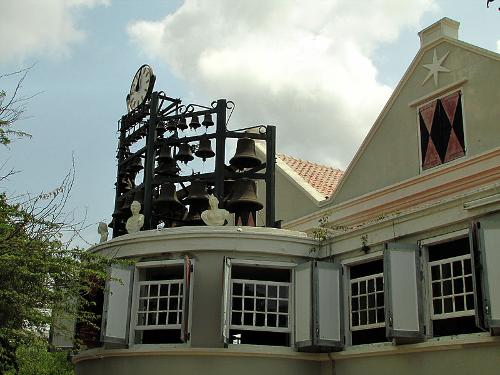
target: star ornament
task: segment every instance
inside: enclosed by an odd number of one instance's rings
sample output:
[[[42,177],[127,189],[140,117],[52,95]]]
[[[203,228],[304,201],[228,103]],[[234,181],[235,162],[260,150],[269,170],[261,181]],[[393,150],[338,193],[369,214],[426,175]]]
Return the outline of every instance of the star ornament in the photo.
[[[431,64],[424,64],[423,67],[429,70],[429,71],[422,84],[423,86],[432,76],[436,87],[438,86],[438,76],[439,72],[450,72],[450,70],[446,68],[442,65],[444,61],[447,57],[449,55],[449,51],[445,53],[445,55],[438,59],[436,50],[434,50],[433,56],[433,60]]]

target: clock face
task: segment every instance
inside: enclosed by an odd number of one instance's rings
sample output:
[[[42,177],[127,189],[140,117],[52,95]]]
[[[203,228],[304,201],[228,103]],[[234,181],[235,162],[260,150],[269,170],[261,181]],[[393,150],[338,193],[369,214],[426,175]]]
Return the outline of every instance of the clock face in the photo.
[[[130,92],[127,98],[127,102],[129,111],[136,108],[146,100],[151,93],[154,83],[155,77],[152,68],[148,65],[144,65],[139,68],[132,81]]]

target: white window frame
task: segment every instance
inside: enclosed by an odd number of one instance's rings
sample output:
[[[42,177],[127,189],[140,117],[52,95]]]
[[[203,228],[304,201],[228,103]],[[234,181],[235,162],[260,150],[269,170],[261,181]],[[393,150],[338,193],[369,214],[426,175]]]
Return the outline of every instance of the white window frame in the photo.
[[[370,294],[373,294],[375,299],[375,308],[371,309],[375,311],[375,320],[377,320],[378,315],[378,311],[381,307],[377,305],[377,294],[381,291],[377,289],[377,279],[382,277],[382,288],[381,290],[384,294],[384,276],[383,271],[379,273],[361,277],[354,279],[349,279],[349,302],[353,298],[352,293],[352,284],[358,284],[358,291],[360,292],[360,283],[365,281],[366,285],[366,293],[362,294],[358,293],[357,298],[365,296],[367,298],[367,302],[365,308],[361,309],[358,301],[358,316],[360,311],[366,311],[367,317],[367,323],[369,319],[369,314],[368,299]],[[385,313],[384,314],[384,321],[380,322],[363,324],[359,324],[355,326],[352,325],[352,315],[353,311],[352,307],[352,303],[349,303],[350,325],[349,327],[351,331],[356,331],[369,329],[376,328],[380,328],[385,327]],[[369,280],[373,280],[374,286],[374,291],[370,293],[367,286]],[[385,312],[385,310],[385,302],[383,306]],[[360,318],[357,319],[360,321]]]
[[[185,266],[185,259],[176,259],[174,260],[167,260],[140,262],[135,264],[134,279],[132,296],[132,300],[129,336],[129,346],[135,346],[144,345],[151,346],[149,345],[190,346],[190,336],[185,343],[161,344],[149,344],[135,343],[136,331],[141,331],[155,329],[165,329],[166,325],[150,326],[141,327],[137,325],[140,284],[141,286],[150,281],[139,281],[139,274],[141,270],[149,268],[162,268],[172,266]],[[189,299],[189,306],[193,306],[193,294],[194,276],[192,272],[191,277]],[[192,308],[188,308],[188,326],[192,328]],[[168,328],[177,329],[182,330],[182,320],[179,324],[173,325],[169,325]],[[186,293],[183,280],[182,279],[183,291],[182,296],[184,297]],[[194,260],[190,259],[191,263],[194,264]],[[180,309],[184,309],[182,305]],[[172,280],[167,280],[168,282]]]
[[[461,229],[421,240],[419,243],[422,248],[422,259],[423,283],[423,298],[425,302],[424,306],[426,331],[426,338],[434,338],[433,325],[433,321],[468,316],[475,316],[478,312],[478,306],[475,305],[473,310],[439,314],[434,314],[433,309],[432,278],[431,273],[431,264],[448,263],[451,259],[451,263],[455,260],[467,258],[471,260],[471,267],[474,267],[472,250],[469,245],[469,254],[465,255],[459,255],[452,257],[430,262],[429,259],[429,247],[462,239],[469,239],[469,229]],[[474,288],[472,294],[475,296],[477,292]],[[472,269],[472,277],[475,276]],[[454,287],[452,281],[452,291]],[[465,292],[465,283],[464,290]]]
[[[230,288],[227,304],[228,304],[229,324],[228,332],[231,330],[245,330],[271,332],[284,333],[289,333],[289,343],[288,347],[294,347],[294,317],[293,312],[294,308],[294,281],[295,277],[294,270],[298,263],[273,261],[262,261],[230,258],[231,264],[231,274],[229,278]],[[232,326],[232,316],[233,308],[232,304],[233,296],[233,281],[239,281],[248,281],[257,284],[264,284],[268,285],[277,284],[281,285],[288,284],[288,328],[270,327],[256,327],[240,325]],[[232,274],[232,265],[248,266],[258,268],[288,269],[290,272],[290,279],[289,283],[269,281],[265,280],[255,280],[233,279]],[[252,344],[245,344],[231,343],[230,341],[229,346],[241,347],[243,345],[256,346]],[[262,343],[257,346],[263,345]]]
[[[346,346],[352,346],[352,331],[353,333],[351,322],[351,286],[350,267],[379,260],[383,260],[383,251],[375,251],[373,253],[361,256],[345,259],[341,261],[344,273],[343,286],[344,284],[344,311],[348,311],[345,315],[344,313],[345,341]],[[365,330],[366,329],[381,328],[385,327],[385,320],[383,323],[372,325],[368,327],[359,328],[354,330],[355,331]],[[385,303],[385,291],[384,294],[384,313],[386,308]],[[382,273],[381,272],[383,278],[383,271]],[[374,275],[370,275],[369,277]]]

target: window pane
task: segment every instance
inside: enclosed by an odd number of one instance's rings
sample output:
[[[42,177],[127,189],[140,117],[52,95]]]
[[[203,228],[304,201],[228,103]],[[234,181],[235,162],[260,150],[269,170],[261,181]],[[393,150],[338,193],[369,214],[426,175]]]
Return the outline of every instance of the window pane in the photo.
[[[357,283],[353,283],[351,286],[351,295],[355,296],[358,295],[358,285]]]
[[[244,325],[253,325],[253,313],[244,313]]]
[[[150,285],[149,295],[152,296],[158,296],[158,285]]]
[[[369,310],[368,315],[368,322],[369,324],[373,324],[376,323],[376,311],[374,310]]]
[[[139,313],[138,316],[137,325],[145,325],[146,323],[146,314],[144,313]]]
[[[253,311],[255,309],[254,304],[254,299],[246,298],[245,297],[244,304],[244,309],[248,311],[248,310]]]
[[[442,264],[442,277],[443,279],[452,277],[451,276],[451,265],[448,263],[444,263],[446,264]]]
[[[382,307],[382,309],[377,309],[377,322],[385,322],[385,311]]]
[[[280,286],[279,289],[279,297],[281,298],[288,299],[288,287],[286,286]]]
[[[376,290],[379,291],[383,291],[383,278],[379,277],[376,280]]]
[[[179,309],[178,299],[176,298],[171,298],[169,302],[169,309],[171,310],[175,310]]]
[[[256,296],[261,297],[266,297],[266,285],[265,285],[260,284],[256,285]]]
[[[286,328],[288,325],[288,320],[286,315],[279,315],[278,322],[280,324],[278,324],[280,328]]]
[[[468,294],[466,297],[466,301],[467,309],[469,310],[473,310],[474,308],[474,296],[472,294]]]
[[[438,297],[441,296],[441,283],[439,282],[436,282],[432,283],[432,294],[434,297]]]
[[[368,295],[368,308],[374,308],[375,306],[375,294],[372,294]]]
[[[441,314],[442,312],[442,306],[441,299],[438,299],[433,301],[433,306],[434,314]]]
[[[453,276],[458,276],[462,275],[462,262],[460,261],[454,261],[452,267],[453,265]]]
[[[366,294],[366,281],[362,281],[359,283],[360,287],[360,294]]]
[[[464,259],[464,274],[467,275],[472,274],[471,260],[469,259]]]
[[[465,291],[468,292],[473,292],[473,281],[471,276],[469,276],[465,278]]]
[[[463,281],[460,277],[459,279],[454,279],[453,283],[454,285],[454,294],[463,293]]]
[[[366,309],[367,307],[367,298],[366,296],[362,296],[361,298],[360,296],[360,309]]]
[[[163,313],[159,313],[158,318],[158,324],[161,325],[166,325],[167,323],[167,313],[165,312],[161,312]]]
[[[277,325],[277,318],[276,314],[268,314],[267,317],[267,325],[271,327],[276,327]]]
[[[453,299],[451,298],[444,298],[444,313],[448,313],[453,312]]]
[[[355,297],[356,298],[352,298],[351,301],[352,310],[355,311],[359,310],[359,298]]]
[[[241,296],[242,294],[243,289],[243,285],[239,283],[233,283],[233,295],[237,295]]]
[[[160,296],[168,296],[168,285],[161,285],[160,288]]]
[[[272,312],[276,312],[277,310],[277,301],[275,300],[268,300],[267,303],[268,303],[267,310]]]
[[[288,301],[286,300],[280,300],[279,303],[279,312],[284,313],[288,313]]]
[[[254,296],[255,288],[254,289],[254,284],[245,284],[245,289],[244,287],[245,292],[245,296]]]
[[[156,311],[157,309],[158,304],[158,300],[156,299],[150,299],[149,304],[149,309],[147,310],[152,311]]]
[[[377,305],[378,307],[383,306],[384,306],[384,294],[382,293],[377,293]]]
[[[147,297],[148,295],[148,287],[150,286],[146,285],[141,285],[140,288],[140,297]]]
[[[261,314],[257,313],[256,316],[256,320],[255,325],[259,327],[265,326],[265,314]]]
[[[360,314],[360,325],[366,325],[367,323],[367,312],[365,311],[361,311]]]
[[[241,321],[242,313],[238,312],[233,312],[231,318],[231,324],[237,325],[241,325]]]
[[[277,296],[277,286],[271,285],[269,285],[268,288],[268,297],[272,298],[276,298]]]
[[[170,294],[171,296],[175,296],[179,295],[179,285],[177,284],[171,284],[170,287]]]
[[[445,280],[443,283],[443,295],[447,296],[452,294],[452,284],[451,280]]]
[[[242,298],[240,298],[234,297],[232,301],[232,306],[233,310],[242,310]]]
[[[169,312],[168,315],[168,324],[176,324],[178,323],[177,318],[177,312]]]
[[[464,311],[465,309],[464,297],[462,296],[458,296],[456,297],[455,298],[455,311]]]
[[[441,279],[440,272],[440,266],[436,265],[431,267],[431,272],[432,280],[439,280]]]
[[[265,299],[257,299],[256,302],[256,310],[261,312],[265,312]]]
[[[373,279],[369,279],[371,280],[368,280],[368,293],[371,293],[375,291],[375,284]]]
[[[156,320],[157,314],[155,313],[150,313],[149,312],[148,317],[147,325],[156,325]]]
[[[351,318],[351,325],[354,327],[359,325],[358,313],[356,312],[354,313],[352,313]]]

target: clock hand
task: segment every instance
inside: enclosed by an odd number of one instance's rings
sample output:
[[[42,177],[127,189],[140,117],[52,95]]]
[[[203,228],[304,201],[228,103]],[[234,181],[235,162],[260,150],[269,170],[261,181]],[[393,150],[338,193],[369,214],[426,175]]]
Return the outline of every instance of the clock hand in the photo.
[[[141,70],[138,77],[137,84],[136,83],[135,91],[138,91],[139,89],[140,81],[142,74],[142,70]]]

